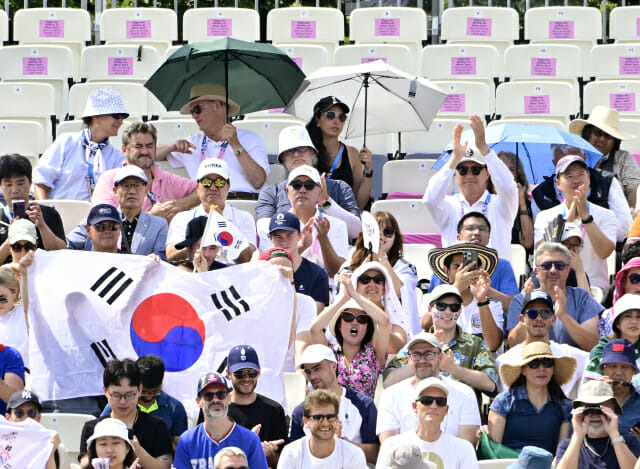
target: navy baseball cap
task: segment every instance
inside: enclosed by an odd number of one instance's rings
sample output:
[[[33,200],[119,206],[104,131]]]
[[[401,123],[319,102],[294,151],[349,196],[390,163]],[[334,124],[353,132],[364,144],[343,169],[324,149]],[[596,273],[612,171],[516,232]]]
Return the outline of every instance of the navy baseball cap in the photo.
[[[98,204],[91,209],[87,218],[87,225],[95,225],[101,222],[106,221],[111,221],[115,222],[119,224],[123,222],[117,208],[111,205],[107,204]]]
[[[226,377],[219,373],[212,372],[201,376],[198,382],[197,394],[200,394],[204,388],[211,384],[215,383],[223,385],[228,391],[233,390],[229,382]]]
[[[269,235],[273,232],[278,230],[293,231],[300,231],[300,222],[297,216],[291,212],[279,212],[272,216],[269,225]]]
[[[258,356],[254,348],[249,345],[239,345],[232,348],[228,354],[227,365],[231,373],[241,369],[252,368],[250,369],[260,370],[260,366]]]
[[[612,339],[603,346],[602,358],[598,366],[601,372],[603,365],[610,363],[624,363],[633,366],[636,374],[639,371],[636,362],[634,345],[628,339]]]
[[[539,300],[545,302],[553,311],[553,301],[549,295],[545,292],[541,290],[533,290],[525,296],[522,307],[521,314],[524,314],[526,310],[528,305],[533,302]]]

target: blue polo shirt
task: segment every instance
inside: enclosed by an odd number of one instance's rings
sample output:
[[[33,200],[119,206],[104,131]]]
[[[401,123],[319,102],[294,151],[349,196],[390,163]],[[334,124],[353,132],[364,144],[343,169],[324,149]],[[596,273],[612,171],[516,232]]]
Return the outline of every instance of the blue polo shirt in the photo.
[[[491,286],[500,292],[506,295],[515,295],[519,293],[518,285],[516,281],[515,274],[511,265],[510,262],[503,258],[499,258],[494,272],[491,278]],[[435,274],[433,274],[429,285],[429,293],[437,286],[443,283]]]
[[[166,393],[163,391],[156,397],[158,408],[148,414],[163,419],[168,427],[172,437],[179,436],[187,430],[188,426],[186,412],[181,402]],[[99,417],[105,417],[109,416],[112,409],[108,403]]]
[[[526,385],[522,385],[502,393],[497,396],[491,406],[491,410],[499,414],[506,419],[506,424],[502,444],[520,452],[524,446],[530,445],[543,448],[550,452],[555,453],[561,424],[571,420],[572,402],[566,399],[560,403],[555,402],[550,398],[539,412],[530,401],[527,394]]]

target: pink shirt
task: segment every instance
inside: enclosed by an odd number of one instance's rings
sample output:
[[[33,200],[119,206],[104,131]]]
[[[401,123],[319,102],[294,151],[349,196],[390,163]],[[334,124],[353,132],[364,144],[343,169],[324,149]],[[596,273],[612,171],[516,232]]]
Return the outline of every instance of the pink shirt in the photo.
[[[151,191],[154,195],[157,203],[160,203],[169,200],[184,198],[190,194],[195,190],[197,183],[196,181],[184,178],[169,172],[163,171],[155,164],[151,168],[151,172],[153,176]],[[118,201],[113,191],[115,175],[118,169],[113,169],[105,172],[101,175],[96,185],[91,201],[93,205],[104,203],[118,207]],[[153,204],[150,197],[145,197],[142,208],[147,213],[152,208]]]

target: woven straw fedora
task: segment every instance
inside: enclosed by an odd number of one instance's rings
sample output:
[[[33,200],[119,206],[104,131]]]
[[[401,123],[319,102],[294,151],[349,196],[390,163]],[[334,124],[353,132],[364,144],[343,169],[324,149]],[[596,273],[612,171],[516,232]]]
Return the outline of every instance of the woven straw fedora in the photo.
[[[520,361],[512,364],[503,363],[499,369],[499,375],[506,387],[511,387],[521,374],[521,368],[537,358],[554,358],[554,369],[553,378],[560,387],[571,379],[577,367],[577,363],[575,358],[568,356],[557,357],[553,355],[549,345],[543,342],[533,342],[523,347]]]

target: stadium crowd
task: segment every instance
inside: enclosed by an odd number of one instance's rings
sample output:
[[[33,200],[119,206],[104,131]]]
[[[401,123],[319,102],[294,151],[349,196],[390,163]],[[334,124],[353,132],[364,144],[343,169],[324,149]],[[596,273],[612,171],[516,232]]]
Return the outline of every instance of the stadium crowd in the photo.
[[[201,132],[168,145],[157,145],[158,136],[151,122],[128,123],[119,149],[110,143],[129,114],[118,92],[98,89],[88,97],[81,133],[59,135],[33,168],[26,157],[14,154],[0,156],[0,187],[4,200],[0,225],[0,410],[7,422],[40,421],[44,412],[92,414],[81,429],[79,463],[82,468],[206,469],[393,468],[475,468],[479,459],[518,458],[519,467],[640,469],[640,217],[633,219],[640,173],[636,160],[619,146],[629,136],[619,131],[617,110],[601,107],[586,120],[574,120],[570,130],[592,143],[605,156],[591,169],[579,148],[550,145],[548,155],[556,170],[537,186],[529,185],[517,156],[488,147],[482,118],[469,116],[474,142],[461,142],[462,124],[453,131],[451,157],[428,182],[422,201],[438,228],[442,246],[423,252],[433,273],[424,295],[415,291],[419,280],[416,268],[403,257],[403,234],[393,213],[374,212],[375,227],[362,228],[371,203],[372,153],[367,147],[356,149],[339,141],[350,108],[337,97],[327,96],[316,103],[309,124],[287,127],[280,132],[278,160],[287,171],[286,181],[267,186],[268,156],[261,137],[227,122],[239,109],[218,84],[196,85],[180,112],[193,117]],[[263,371],[260,361],[269,351],[256,349],[249,329],[241,343],[230,344],[224,369],[212,369],[191,385],[200,416],[187,416],[184,404],[163,390],[165,363],[157,356],[123,357],[104,362],[103,393],[40,402],[37,387],[25,389],[25,369],[29,371],[30,336],[28,277],[38,250],[54,251],[64,249],[140,255],[198,274],[249,262],[271,262],[293,286],[296,307],[286,359],[272,374],[298,373],[306,379],[306,395],[290,414],[278,397],[255,392]],[[93,205],[85,221],[67,234],[57,210],[40,202],[46,199],[88,200]],[[512,265],[512,243],[525,247],[531,262],[530,276],[520,286]],[[45,468],[65,467],[65,444],[55,433]],[[212,234],[210,224],[222,222],[238,241],[230,244]],[[159,169],[159,159],[187,168],[190,180]],[[229,200],[256,200],[256,218],[232,205]],[[607,258],[617,251],[618,268],[612,282],[607,272]]]

